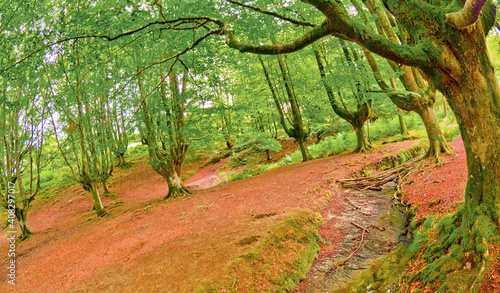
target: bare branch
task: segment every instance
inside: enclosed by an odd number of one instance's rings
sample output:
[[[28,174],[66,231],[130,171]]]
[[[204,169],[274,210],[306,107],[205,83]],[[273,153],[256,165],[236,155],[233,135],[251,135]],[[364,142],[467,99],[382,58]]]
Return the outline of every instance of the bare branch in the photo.
[[[302,26],[311,27],[316,27],[317,25],[307,21],[301,21],[290,18],[289,17],[278,14],[278,13],[266,10],[250,5],[242,3],[232,0],[226,0],[227,2],[243,7],[256,11],[260,13],[276,17],[277,18],[290,22],[290,23]]]
[[[467,0],[462,10],[457,12],[451,13],[446,14],[446,21],[456,29],[462,29],[474,24],[478,19],[482,9],[486,2],[486,0]]]
[[[109,41],[113,41],[133,34],[144,30],[149,27],[156,25],[165,25],[169,26],[165,29],[178,30],[185,30],[189,29],[193,30],[205,25],[210,22],[216,24],[219,28],[214,31],[216,31],[221,29],[224,25],[224,23],[218,20],[208,17],[183,17],[180,18],[169,20],[154,21],[144,25],[136,29],[121,33],[114,36],[106,35],[84,35],[68,37],[49,44],[45,44],[45,45],[30,53],[24,57],[20,59],[13,64],[5,68],[4,71],[7,71],[14,67],[23,62],[35,54],[47,48],[50,48],[56,45],[70,41],[80,39],[104,39]],[[188,23],[195,23],[195,26],[188,28],[182,27],[178,27],[178,25]]]

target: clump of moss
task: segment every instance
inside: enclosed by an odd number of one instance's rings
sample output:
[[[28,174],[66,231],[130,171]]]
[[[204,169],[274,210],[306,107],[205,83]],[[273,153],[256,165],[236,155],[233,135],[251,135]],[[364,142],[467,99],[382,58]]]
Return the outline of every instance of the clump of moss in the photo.
[[[292,214],[288,220],[280,222],[272,234],[264,240],[251,252],[237,258],[229,264],[224,278],[217,280],[209,280],[199,287],[195,292],[287,292],[293,289],[306,276],[319,249],[317,234],[317,230],[321,223],[321,216],[308,210]]]

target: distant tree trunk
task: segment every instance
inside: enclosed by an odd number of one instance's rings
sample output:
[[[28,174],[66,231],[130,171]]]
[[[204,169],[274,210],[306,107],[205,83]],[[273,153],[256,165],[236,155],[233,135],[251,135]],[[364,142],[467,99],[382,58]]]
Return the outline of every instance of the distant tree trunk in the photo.
[[[283,109],[275,90],[274,86],[270,78],[269,74],[261,57],[257,56],[261,64],[269,87],[276,105],[280,119],[281,125],[288,136],[294,138],[301,152],[303,162],[313,159],[310,154],[306,145],[307,134],[304,130],[304,127],[297,100],[289,80],[288,73],[280,56],[278,56],[278,61],[282,75],[282,77],[290,105],[292,117],[291,127],[288,127]]]
[[[123,153],[119,153],[117,156],[118,162],[118,166],[122,166],[126,165],[126,161],[125,160],[124,155]]]
[[[19,237],[20,241],[26,239],[33,234],[33,232],[28,228],[27,223],[27,210],[25,209],[20,208],[16,208],[15,211],[16,218],[18,222],[21,232]]]
[[[355,131],[357,139],[357,146],[355,150],[355,152],[361,152],[365,151],[371,147],[369,143],[365,134],[365,130],[363,126],[359,127],[355,127]]]
[[[401,136],[405,137],[409,135],[409,132],[406,125],[403,114],[401,109],[398,108],[397,110],[397,114],[399,119],[400,128],[400,132]]]
[[[370,130],[370,121],[369,118],[366,122],[366,136],[368,143],[371,143]]]
[[[417,112],[422,119],[429,139],[429,148],[426,154],[426,157],[432,157],[439,158],[439,153],[443,152],[448,153],[450,152],[451,148],[447,142],[443,135],[435,114],[434,108],[432,106],[422,109]]]
[[[443,103],[444,117],[445,119],[447,116],[447,108],[446,101],[447,100],[443,99]]]
[[[291,106],[293,122],[293,127],[294,137],[296,141],[299,146],[302,156],[303,162],[313,159],[310,154],[306,145],[307,136],[303,123],[297,99],[291,83],[289,73],[285,66],[281,56],[278,56],[278,62],[281,72],[288,98]]]

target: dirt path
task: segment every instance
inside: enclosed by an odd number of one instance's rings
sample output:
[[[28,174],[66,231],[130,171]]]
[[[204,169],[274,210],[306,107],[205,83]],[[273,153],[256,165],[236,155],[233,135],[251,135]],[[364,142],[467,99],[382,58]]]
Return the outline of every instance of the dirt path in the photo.
[[[160,187],[162,178],[144,166],[139,165],[118,175],[111,191],[119,195],[120,205],[106,199],[105,204],[111,205],[110,215],[102,219],[97,219],[91,210],[91,201],[80,188],[74,187],[62,192],[57,199],[40,208],[31,215],[29,222],[35,233],[31,239],[18,245],[18,270],[16,292],[149,292],[191,292],[202,280],[219,275],[227,262],[252,250],[276,224],[298,209],[316,209],[326,205],[326,193],[338,194],[334,180],[346,177],[366,163],[378,161],[387,154],[395,154],[400,149],[409,147],[415,142],[407,141],[385,146],[366,154],[346,154],[278,168],[248,179],[223,184],[207,190],[200,191],[190,197],[163,201],[158,200],[166,193],[166,187]],[[248,236],[259,236],[259,240],[246,246],[237,246],[237,242]],[[6,241],[2,238],[0,252],[0,262],[6,262]],[[7,292],[5,274],[0,274],[0,291]],[[345,206],[339,206],[331,211],[339,214],[345,211]],[[257,214],[276,214],[270,217],[256,218]],[[334,241],[328,249],[335,250],[338,243]],[[338,230],[331,237],[343,236]]]

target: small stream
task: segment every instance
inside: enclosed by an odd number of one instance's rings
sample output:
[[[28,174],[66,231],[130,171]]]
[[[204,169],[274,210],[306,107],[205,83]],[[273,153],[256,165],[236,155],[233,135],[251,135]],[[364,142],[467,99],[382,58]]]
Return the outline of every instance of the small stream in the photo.
[[[393,197],[395,184],[389,183],[380,192],[367,190],[359,191],[347,190],[342,199],[346,204],[346,211],[341,214],[328,214],[325,221],[335,221],[335,226],[343,230],[347,233],[340,244],[338,253],[333,257],[324,259],[314,264],[317,270],[311,280],[311,284],[306,291],[301,290],[300,292],[378,292],[367,289],[351,289],[350,283],[364,270],[369,268],[378,260],[385,256],[400,243],[406,240],[404,233],[407,216],[403,209],[395,205]],[[362,246],[352,258],[343,265],[341,264],[358,248],[363,230],[351,223],[367,228],[368,233],[365,232]],[[351,208],[357,205],[362,213]],[[391,261],[398,262],[397,256]]]

